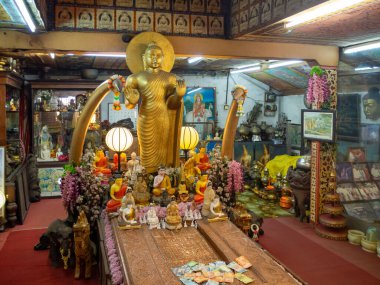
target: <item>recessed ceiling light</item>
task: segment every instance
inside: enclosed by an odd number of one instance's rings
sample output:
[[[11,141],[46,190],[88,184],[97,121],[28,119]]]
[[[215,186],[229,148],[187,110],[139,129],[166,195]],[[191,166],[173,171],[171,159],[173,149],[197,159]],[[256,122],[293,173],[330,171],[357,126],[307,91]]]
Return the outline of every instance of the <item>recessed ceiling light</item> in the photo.
[[[17,6],[24,19],[28,26],[31,31],[31,32],[35,32],[36,28],[36,27],[28,10],[23,0],[15,0]]]
[[[343,48],[343,53],[346,54],[354,53],[368,50],[373,49],[380,48],[380,41],[376,41],[374,42],[370,42],[362,44],[352,46],[345,48]]]
[[[204,58],[202,57],[192,57],[188,59],[188,63],[192,64],[200,61]]]

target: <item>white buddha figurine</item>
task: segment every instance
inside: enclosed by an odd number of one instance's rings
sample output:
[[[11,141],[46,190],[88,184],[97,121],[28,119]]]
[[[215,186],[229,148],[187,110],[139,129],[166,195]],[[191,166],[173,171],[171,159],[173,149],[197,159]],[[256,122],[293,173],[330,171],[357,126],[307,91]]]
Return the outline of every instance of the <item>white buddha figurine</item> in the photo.
[[[156,214],[156,212],[154,207],[151,203],[151,205],[147,213],[147,222],[150,228],[150,229],[155,228],[157,228],[157,226],[159,222],[159,220]]]
[[[40,157],[45,160],[51,159],[50,158],[51,149],[53,148],[52,140],[52,137],[49,132],[48,127],[47,125],[44,125],[41,130],[39,139],[40,149]]]

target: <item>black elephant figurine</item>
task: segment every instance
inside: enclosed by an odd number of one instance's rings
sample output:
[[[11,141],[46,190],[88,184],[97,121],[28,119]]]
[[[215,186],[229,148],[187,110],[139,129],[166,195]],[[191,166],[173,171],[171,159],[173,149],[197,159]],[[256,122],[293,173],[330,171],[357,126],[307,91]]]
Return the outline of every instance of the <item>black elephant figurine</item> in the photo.
[[[73,232],[72,225],[70,222],[57,219],[50,224],[46,232],[41,236],[38,244],[34,246],[34,250],[40,250],[49,249],[49,257],[52,263],[53,267],[59,267],[63,265],[64,269],[75,266],[75,256],[74,251]]]

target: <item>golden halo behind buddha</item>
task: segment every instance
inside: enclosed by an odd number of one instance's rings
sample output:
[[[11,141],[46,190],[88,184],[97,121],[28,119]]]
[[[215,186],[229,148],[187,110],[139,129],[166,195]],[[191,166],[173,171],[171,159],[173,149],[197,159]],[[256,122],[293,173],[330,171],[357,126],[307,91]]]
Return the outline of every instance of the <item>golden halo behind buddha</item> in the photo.
[[[175,57],[173,47],[170,42],[166,37],[161,34],[154,32],[144,32],[135,36],[130,42],[127,47],[126,52],[126,62],[129,69],[132,73],[138,73],[144,71],[144,66],[142,57],[149,43],[153,42],[161,48],[164,55],[162,62],[162,71],[170,72],[174,64]]]

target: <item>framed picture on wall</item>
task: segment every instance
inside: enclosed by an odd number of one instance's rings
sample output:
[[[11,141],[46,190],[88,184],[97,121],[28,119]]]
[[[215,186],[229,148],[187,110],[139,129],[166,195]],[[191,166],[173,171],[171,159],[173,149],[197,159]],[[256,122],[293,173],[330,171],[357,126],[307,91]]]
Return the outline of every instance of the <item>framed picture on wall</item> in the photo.
[[[187,125],[194,124],[201,138],[205,139],[210,132],[210,124],[205,124],[210,122],[213,127],[216,119],[215,116],[215,98],[216,92],[215,88],[211,87],[196,88],[194,87],[188,87],[185,95],[183,99],[184,101],[184,113],[183,120]]]
[[[333,142],[335,138],[335,121],[336,115],[335,111],[325,110],[307,110],[303,109],[301,112],[302,132],[303,138],[319,141]]]
[[[338,94],[337,112],[339,115],[337,119],[337,137],[339,140],[350,141],[359,141],[360,137],[360,107],[361,103],[359,94]]]

